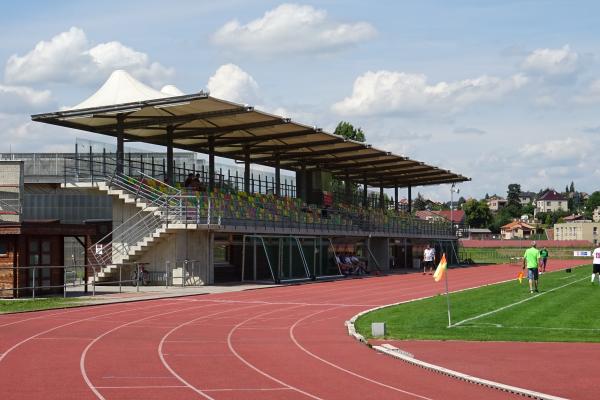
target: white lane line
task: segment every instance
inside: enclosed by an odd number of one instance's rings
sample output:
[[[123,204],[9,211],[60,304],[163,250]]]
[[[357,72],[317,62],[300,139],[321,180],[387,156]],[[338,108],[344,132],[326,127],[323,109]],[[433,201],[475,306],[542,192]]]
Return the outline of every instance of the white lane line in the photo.
[[[235,300],[205,299],[187,299],[183,298],[181,299],[176,299],[174,300],[185,302],[210,302],[221,303],[244,304],[250,304],[273,305],[288,305],[311,306],[324,306],[347,307],[371,307],[377,305],[369,304],[340,304],[334,303],[330,304],[324,303],[291,302],[273,302],[256,300],[256,301]]]
[[[86,321],[90,321],[101,317],[139,310],[146,310],[150,308],[154,308],[160,305],[148,307],[148,306],[107,313],[86,318],[77,320],[54,327],[38,333],[20,341],[5,351],[0,357],[0,362],[2,362],[6,356],[6,355],[15,350],[15,349],[33,339],[45,334],[67,326]]]
[[[237,329],[246,323],[251,321],[276,312],[286,311],[301,307],[303,306],[293,306],[295,307],[290,307],[283,310],[279,309],[256,315],[245,320],[239,323],[231,329],[228,335],[227,340],[228,346],[231,352],[242,362],[246,365],[253,370],[266,377],[283,386],[291,389],[307,396],[313,399],[318,400],[324,400],[301,389],[288,384],[278,379],[264,371],[252,364],[240,355],[234,348],[231,340],[233,335]]]
[[[282,391],[293,390],[287,387],[281,387],[279,388],[232,388],[210,389],[203,389],[203,391],[208,392],[224,392],[245,391]]]
[[[159,357],[163,365],[170,373],[187,387],[197,393],[209,400],[216,400],[207,394],[202,390],[197,388],[191,384],[177,373],[168,363],[164,358],[163,347],[166,340],[170,335],[179,329],[187,325],[189,325],[200,320],[206,319],[217,315],[227,313],[225,312],[238,311],[255,307],[258,305],[254,305],[245,307],[229,310],[227,310],[211,314],[204,315],[181,324],[175,327],[165,334],[162,338],[159,344],[157,349]]]
[[[487,316],[500,312],[507,309],[524,303],[546,294],[563,288],[589,278],[585,276],[584,278],[570,282],[561,286],[545,291],[524,299],[520,301],[507,305],[494,310],[471,317],[451,325],[450,328],[456,327],[461,325],[467,322],[473,321]]]
[[[322,358],[311,352],[299,343],[295,336],[294,331],[298,324],[309,318],[322,313],[333,310],[335,308],[329,308],[331,309],[322,310],[306,316],[296,321],[289,329],[289,336],[296,346],[309,355],[318,360],[330,366],[348,374],[374,384],[405,394],[418,398],[426,400],[433,400],[430,398],[386,384],[366,377],[349,370]]]
[[[186,386],[182,385],[153,385],[149,386],[96,386],[97,389],[162,389],[183,388],[187,388]]]
[[[99,399],[106,400],[93,384],[87,374],[85,366],[85,362],[87,354],[91,347],[101,339],[107,335],[120,329],[123,327],[139,322],[160,316],[172,314],[180,312],[187,311],[194,309],[202,308],[204,307],[193,306],[195,307],[189,307],[151,315],[146,317],[125,323],[109,330],[99,335],[89,343],[83,351],[80,357],[80,372],[84,380],[90,389],[96,396]]]
[[[549,400],[569,400],[564,398],[513,386],[500,383],[469,375],[420,360],[415,358],[410,355],[404,354],[405,352],[398,349],[392,349],[388,347],[380,346],[373,346],[374,350],[391,356],[416,366],[451,377],[471,383],[519,395],[536,399]]]

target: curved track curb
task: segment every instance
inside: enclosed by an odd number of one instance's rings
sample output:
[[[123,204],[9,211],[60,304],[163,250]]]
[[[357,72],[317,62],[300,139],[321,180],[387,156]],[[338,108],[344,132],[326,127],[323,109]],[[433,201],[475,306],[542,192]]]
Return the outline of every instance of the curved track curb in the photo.
[[[546,400],[568,400],[564,398],[547,394],[500,383],[473,376],[449,369],[417,359],[411,354],[388,344],[380,346],[373,346],[360,334],[355,330],[355,322],[361,316],[370,312],[389,307],[433,297],[433,296],[424,297],[381,306],[362,311],[355,315],[349,320],[344,323],[347,327],[349,336],[381,353],[388,355],[413,365],[444,375],[460,380],[479,385],[535,399]]]

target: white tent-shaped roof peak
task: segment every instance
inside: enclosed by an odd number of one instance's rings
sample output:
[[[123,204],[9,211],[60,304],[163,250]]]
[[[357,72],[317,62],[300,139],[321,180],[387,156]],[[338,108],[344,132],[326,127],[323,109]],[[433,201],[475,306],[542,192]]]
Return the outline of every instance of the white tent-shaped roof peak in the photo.
[[[134,102],[172,97],[172,94],[159,91],[150,87],[136,79],[124,70],[115,70],[101,87],[90,97],[72,108],[73,109],[81,109],[115,105]]]

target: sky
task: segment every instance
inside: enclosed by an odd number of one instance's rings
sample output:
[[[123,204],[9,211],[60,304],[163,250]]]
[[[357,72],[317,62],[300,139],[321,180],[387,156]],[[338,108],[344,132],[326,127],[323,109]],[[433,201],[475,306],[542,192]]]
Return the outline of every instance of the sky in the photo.
[[[158,89],[170,83],[185,93],[208,91],[213,96],[245,104],[332,132],[342,119],[362,128],[372,146],[469,176],[473,181],[460,184],[460,196],[482,198],[486,193],[505,195],[509,184],[520,183],[523,190],[536,191],[548,187],[561,190],[573,180],[576,189],[590,193],[600,189],[600,166],[594,153],[600,143],[600,26],[597,22],[600,3],[593,1],[462,0],[444,1],[325,1],[295,2],[226,0],[214,1],[108,1],[25,1],[4,3],[0,23],[0,152],[37,152],[72,151],[76,137],[107,141],[105,137],[32,122],[29,115],[74,106],[95,92],[115,69],[124,69],[143,82]],[[449,184],[413,188],[433,200],[449,201]]]

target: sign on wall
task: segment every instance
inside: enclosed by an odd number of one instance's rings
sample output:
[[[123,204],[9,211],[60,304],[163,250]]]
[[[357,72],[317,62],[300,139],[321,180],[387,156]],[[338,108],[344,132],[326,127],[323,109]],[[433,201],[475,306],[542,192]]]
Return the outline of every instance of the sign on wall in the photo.
[[[577,257],[590,257],[592,256],[592,252],[590,251],[574,251],[574,256]]]

